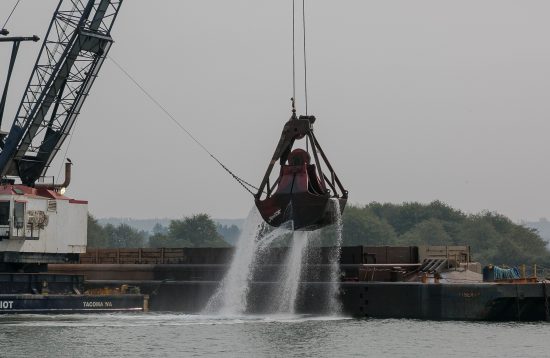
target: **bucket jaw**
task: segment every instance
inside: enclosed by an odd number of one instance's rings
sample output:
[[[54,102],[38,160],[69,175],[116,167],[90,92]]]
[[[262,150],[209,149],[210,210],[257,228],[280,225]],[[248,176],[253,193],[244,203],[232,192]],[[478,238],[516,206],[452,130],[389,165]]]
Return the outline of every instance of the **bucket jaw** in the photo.
[[[334,223],[336,216],[335,210],[342,212],[347,201],[348,193],[344,188],[319,144],[313,132],[314,116],[301,116],[297,118],[294,114],[284,127],[277,147],[255,197],[255,203],[263,218],[269,225],[277,227],[286,222],[291,220],[295,230],[315,230]],[[313,164],[310,154],[302,149],[292,149],[296,140],[307,138],[310,144],[313,155]],[[281,172],[274,183],[270,185],[270,176],[278,160]],[[326,165],[328,176],[322,171],[322,164]]]

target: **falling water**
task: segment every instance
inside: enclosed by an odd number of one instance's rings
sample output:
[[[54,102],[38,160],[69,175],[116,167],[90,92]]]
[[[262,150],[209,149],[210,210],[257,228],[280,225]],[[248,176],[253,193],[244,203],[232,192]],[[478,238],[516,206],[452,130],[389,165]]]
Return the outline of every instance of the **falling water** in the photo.
[[[210,313],[222,313],[227,315],[243,313],[246,309],[246,301],[248,290],[248,283],[251,269],[251,265],[254,255],[256,243],[256,239],[261,229],[262,219],[255,206],[250,212],[245,222],[244,226],[237,243],[235,253],[231,264],[229,270],[215,293],[210,299],[205,308],[205,312]]]
[[[335,227],[335,238],[334,245],[331,250],[329,258],[330,270],[330,279],[331,285],[329,290],[328,305],[327,310],[330,315],[339,315],[341,312],[341,303],[338,297],[340,282],[340,261],[342,241],[342,232],[343,226],[339,200],[337,199],[331,199],[332,214],[334,215]]]
[[[303,268],[310,261],[315,260],[307,254],[311,252],[310,242],[320,238],[319,232],[309,232],[293,231],[292,222],[288,222],[273,230],[267,230],[257,209],[253,208],[246,220],[242,233],[239,238],[231,265],[226,275],[215,293],[208,302],[204,311],[210,314],[214,313],[229,316],[246,314],[252,279],[257,268],[262,265],[264,256],[274,241],[287,237],[292,233],[290,246],[280,271],[277,290],[271,302],[270,313],[287,313],[294,314],[298,297]],[[335,316],[341,313],[341,306],[338,297],[340,274],[339,264],[342,240],[342,222],[339,201],[335,199],[330,202],[335,220],[335,235],[332,248],[329,255],[330,277],[331,284],[325,300],[327,306],[325,312]]]
[[[240,315],[246,313],[247,307],[247,300],[251,281],[255,268],[259,264],[259,259],[273,241],[287,234],[292,231],[292,223],[285,223],[278,228],[264,235],[262,232],[265,227],[262,219],[257,209],[254,207],[250,212],[245,222],[244,227],[236,246],[235,253],[228,271],[214,295],[211,297],[204,310],[205,313],[216,313],[228,316],[235,315]]]
[[[292,236],[291,246],[284,262],[280,281],[281,287],[274,303],[277,313],[295,313],[295,305],[298,294],[300,280],[304,258],[308,241],[308,232],[303,232],[295,231]]]

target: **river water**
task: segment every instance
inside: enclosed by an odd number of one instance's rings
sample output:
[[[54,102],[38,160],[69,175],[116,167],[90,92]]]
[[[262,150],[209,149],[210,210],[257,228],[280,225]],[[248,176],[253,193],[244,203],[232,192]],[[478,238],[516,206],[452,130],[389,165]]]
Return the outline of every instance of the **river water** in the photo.
[[[58,315],[10,315],[0,316],[0,357],[292,357],[462,357],[550,357],[550,323],[496,323],[440,322],[405,320],[364,320],[328,317],[286,316],[264,316],[220,317],[200,315],[142,313],[136,314]]]

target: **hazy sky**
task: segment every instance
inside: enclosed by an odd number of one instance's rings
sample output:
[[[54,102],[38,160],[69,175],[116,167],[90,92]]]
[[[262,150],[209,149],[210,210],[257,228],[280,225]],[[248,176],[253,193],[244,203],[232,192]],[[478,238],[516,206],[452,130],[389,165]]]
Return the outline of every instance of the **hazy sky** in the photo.
[[[317,115],[316,134],[345,185],[349,188],[351,203],[420,201],[427,202],[438,199],[467,212],[498,211],[517,220],[550,217],[550,165],[547,160],[550,149],[550,43],[549,1],[441,1],[307,0],[308,41],[309,113]],[[289,114],[289,99],[292,93],[291,60],[291,0],[125,0],[112,34],[116,41],[110,54],[140,81],[176,118],[232,169],[255,184],[260,181]],[[90,201],[90,212],[99,217],[175,217],[204,212],[218,218],[244,218],[252,204],[252,198],[134,86],[111,61],[107,60],[78,120],[68,153],[75,165],[68,195]],[[13,35],[44,34],[58,0],[22,0],[8,27]],[[40,45],[27,43],[21,46],[3,128],[9,128]],[[0,45],[0,80],[3,85],[11,46]],[[0,19],[2,23],[16,1],[1,0]],[[302,94],[297,98],[299,111],[304,111]],[[302,73],[299,67],[298,90],[302,93]],[[58,175],[58,161],[48,174]]]

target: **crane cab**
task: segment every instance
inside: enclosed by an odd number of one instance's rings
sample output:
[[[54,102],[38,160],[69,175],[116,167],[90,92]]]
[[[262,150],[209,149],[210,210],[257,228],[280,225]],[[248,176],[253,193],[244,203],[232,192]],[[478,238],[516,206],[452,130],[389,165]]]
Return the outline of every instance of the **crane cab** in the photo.
[[[66,254],[76,254],[85,252],[87,237],[87,201],[77,200],[64,196],[55,190],[44,188],[34,188],[17,184],[5,184],[0,186],[0,262],[66,262]]]

